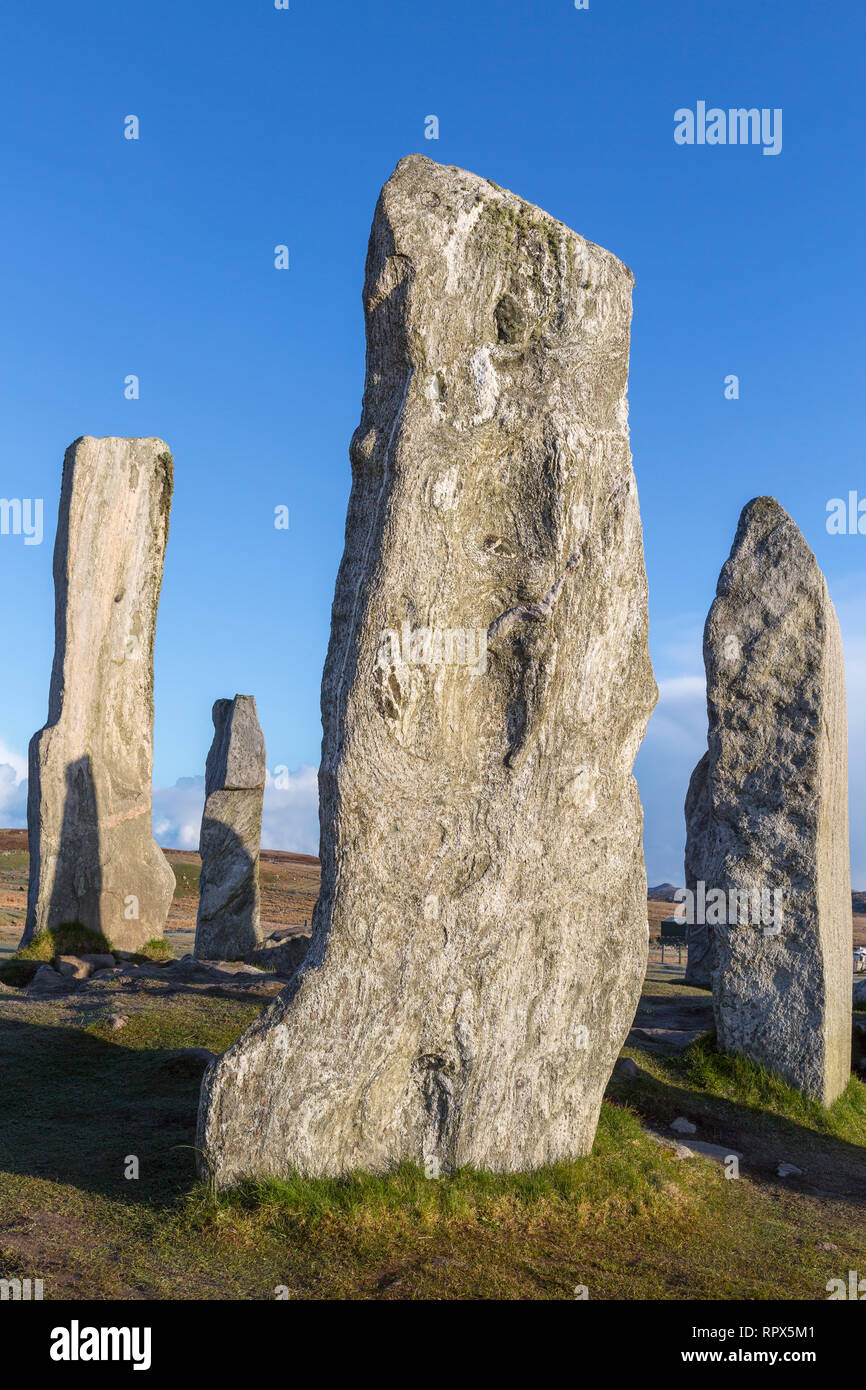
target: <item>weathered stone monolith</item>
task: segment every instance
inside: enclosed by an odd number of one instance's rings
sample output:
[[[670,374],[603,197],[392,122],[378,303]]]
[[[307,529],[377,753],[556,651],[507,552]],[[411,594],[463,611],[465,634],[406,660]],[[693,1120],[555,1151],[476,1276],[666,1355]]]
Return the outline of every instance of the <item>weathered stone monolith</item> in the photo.
[[[31,739],[29,754],[28,823],[31,861],[27,919],[22,944],[42,930],[77,921],[102,933],[118,948],[132,950],[162,934],[174,887],[174,874],[151,834],[151,782],[153,759],[153,649],[173,484],[172,456],[164,442],[154,438],[83,438],[70,445],[64,460],[58,524],[54,553],[55,645],[47,725]]]
[[[696,770],[689,797],[689,885],[702,890],[710,930],[714,1005],[719,1046],[762,1064],[807,1095],[829,1105],[844,1089],[850,1075],[852,922],[849,865],[846,698],[842,646],[837,618],[820,568],[796,525],[773,498],[761,497],[746,505],[707,620],[704,638],[709,724],[709,751]]]
[[[687,889],[695,895],[702,868],[701,858],[704,851],[707,818],[709,811],[707,795],[707,772],[709,755],[705,753],[693,771],[686,796],[685,811],[687,834],[685,854],[685,880]],[[696,914],[693,910],[689,915],[694,919],[686,925],[687,957],[685,983],[710,989],[712,982],[713,948],[712,928],[703,920],[694,920]],[[705,919],[705,912],[697,914]]]
[[[194,953],[199,959],[240,960],[262,942],[258,872],[266,766],[265,741],[258,721],[255,698],[237,694],[233,700],[219,699],[213,706],[214,739],[206,763],[206,800],[200,834],[201,873],[198,915]]]
[[[353,483],[322,690],[324,736],[320,774],[322,884],[309,956],[282,996],[204,1076],[199,1129],[204,1171],[222,1186],[244,1174],[383,1170],[400,1160],[424,1164],[430,1174],[469,1164],[492,1170],[524,1170],[589,1152],[606,1083],[633,1018],[645,970],[648,937],[640,805],[631,767],[656,696],[647,646],[647,598],[639,511],[629,452],[626,397],[632,273],[614,257],[515,196],[471,174],[415,156],[402,161],[381,194],[371,233],[364,294],[368,352],[362,419],[352,443]]]

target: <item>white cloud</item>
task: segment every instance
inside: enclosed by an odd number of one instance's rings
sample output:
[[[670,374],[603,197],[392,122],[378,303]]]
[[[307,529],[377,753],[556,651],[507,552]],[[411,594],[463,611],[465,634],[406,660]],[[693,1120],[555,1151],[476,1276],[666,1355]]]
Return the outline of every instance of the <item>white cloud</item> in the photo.
[[[26,826],[27,780],[27,759],[10,748],[0,739],[0,823],[5,828],[22,828]]]
[[[264,796],[262,842],[264,848],[318,854],[318,789],[316,768],[303,766],[294,773],[282,766],[268,772]],[[197,851],[205,794],[204,778],[181,778],[173,787],[155,789],[153,795],[153,824],[155,838],[165,847]]]
[[[203,776],[181,778],[171,788],[154,788],[152,819],[154,837],[163,847],[189,850],[198,850],[200,827],[205,798],[205,785]]]
[[[269,771],[264,798],[262,845],[267,848],[292,851],[317,855],[319,847],[318,795],[318,770],[308,766],[303,766],[293,773],[282,767],[277,767],[272,775]]]
[[[0,739],[0,765],[7,765],[11,767],[18,782],[26,780],[28,773],[27,757],[16,752],[9,747]]]
[[[318,854],[318,786],[316,769],[305,765],[293,772],[282,766],[268,772],[264,796],[262,844],[264,848]],[[204,777],[180,778],[173,786],[153,789],[153,834],[164,847],[197,851],[205,796]],[[27,790],[27,760],[0,740],[0,826],[7,828],[26,828]]]

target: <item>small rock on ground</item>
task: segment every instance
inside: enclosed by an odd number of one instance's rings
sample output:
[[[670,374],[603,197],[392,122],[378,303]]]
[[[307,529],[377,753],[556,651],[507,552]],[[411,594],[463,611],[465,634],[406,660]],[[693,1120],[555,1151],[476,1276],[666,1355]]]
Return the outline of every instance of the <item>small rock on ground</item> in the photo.
[[[677,1133],[691,1135],[696,1133],[697,1126],[684,1117],[679,1117],[671,1123],[670,1128]]]
[[[65,977],[76,979],[85,979],[91,974],[92,966],[82,958],[74,955],[60,955],[55,958],[54,966],[58,973]]]
[[[43,964],[36,972],[32,979],[28,988],[29,993],[39,993],[60,990],[65,988],[67,983],[63,976],[49,965]]]

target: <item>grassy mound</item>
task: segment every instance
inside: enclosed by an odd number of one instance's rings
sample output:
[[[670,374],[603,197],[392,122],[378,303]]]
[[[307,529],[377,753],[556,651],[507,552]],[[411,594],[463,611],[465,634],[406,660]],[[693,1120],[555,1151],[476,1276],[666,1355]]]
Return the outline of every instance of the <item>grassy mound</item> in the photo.
[[[385,1174],[354,1173],[340,1178],[310,1178],[299,1175],[245,1182],[219,1193],[200,1185],[189,1195],[186,1214],[191,1224],[222,1222],[230,1215],[233,1225],[285,1235],[347,1220],[357,1227],[419,1229],[455,1222],[495,1227],[510,1221],[548,1222],[557,1217],[580,1223],[588,1211],[625,1217],[652,1216],[667,1197],[666,1185],[675,1175],[675,1164],[644,1133],[636,1116],[627,1109],[603,1104],[592,1155],[525,1173],[494,1173],[465,1168],[438,1178],[420,1166],[404,1163]]]
[[[5,1118],[0,1156],[0,1270],[46,1271],[45,1298],[290,1298],[574,1300],[584,1288],[592,1299],[826,1299],[829,1281],[866,1267],[862,1193],[866,1188],[866,1087],[857,1079],[827,1112],[760,1068],[720,1052],[703,1037],[685,1053],[628,1048],[641,1070],[637,1078],[612,1077],[591,1155],[526,1174],[494,1174],[465,1169],[439,1178],[407,1163],[386,1174],[313,1179],[297,1176],[243,1183],[227,1192],[215,1192],[195,1175],[196,1116],[205,1058],[189,1049],[225,1050],[260,1012],[260,1005],[215,997],[143,992],[123,1002],[129,1020],[117,1031],[110,1020],[116,995],[59,1010],[53,1002],[12,1001],[0,1019],[0,1107]],[[742,1153],[739,1175],[700,1156],[679,1160],[644,1130],[665,1128],[680,1114],[693,1119],[702,1138]],[[783,1180],[776,1172],[781,1161],[795,1164],[802,1175]]]
[[[72,922],[41,931],[25,946],[18,950],[15,959],[36,961],[40,963],[50,962],[57,955],[108,954],[111,950],[110,943],[102,933],[89,928],[79,922]]]
[[[54,929],[43,930],[5,962],[0,963],[0,982],[20,989],[29,984],[41,964],[50,963],[57,955],[110,954],[114,950],[107,938],[101,933],[91,929],[78,922],[61,925]],[[170,960],[174,954],[170,945],[163,938],[154,938],[146,943],[132,958],[137,963],[155,962]]]
[[[93,930],[78,922],[72,922],[39,932],[26,946],[22,947],[7,961],[0,964],[0,981],[14,987],[23,987],[28,984],[42,964],[49,963],[58,955],[101,954],[111,952],[111,946],[102,933]]]
[[[136,953],[133,958],[136,962],[155,961],[160,961],[172,959],[174,954],[170,945],[162,938],[153,938],[141,947],[140,951]]]
[[[28,985],[39,968],[42,962],[24,959],[14,956],[0,963],[0,983],[16,988],[23,988]]]
[[[844,1093],[828,1109],[804,1096],[770,1071],[744,1057],[720,1052],[711,1034],[697,1040],[687,1051],[683,1059],[685,1079],[709,1095],[720,1097],[761,1112],[792,1120],[811,1131],[866,1146],[866,1085],[852,1076]]]

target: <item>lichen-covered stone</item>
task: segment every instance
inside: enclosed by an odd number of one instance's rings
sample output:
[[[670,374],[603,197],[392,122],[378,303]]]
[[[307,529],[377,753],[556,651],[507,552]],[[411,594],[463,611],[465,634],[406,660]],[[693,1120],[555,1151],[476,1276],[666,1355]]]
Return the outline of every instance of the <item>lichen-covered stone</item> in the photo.
[[[237,695],[233,700],[219,699],[213,706],[214,737],[206,765],[206,800],[200,834],[201,873],[195,949],[198,959],[239,960],[261,943],[259,880],[258,876],[264,787],[266,779],[266,749],[253,696]]]
[[[198,1131],[204,1171],[220,1186],[248,1173],[374,1171],[406,1159],[434,1173],[467,1164],[494,1170],[526,1169],[589,1152],[606,1083],[633,1018],[645,970],[648,938],[640,805],[631,767],[656,696],[647,646],[647,599],[639,512],[629,453],[626,396],[632,275],[622,263],[542,212],[474,175],[415,156],[402,161],[381,194],[371,233],[364,294],[368,351],[362,419],[352,443],[353,483],[322,692],[324,735],[320,775],[322,884],[309,956],[282,996],[205,1075]]]
[[[846,700],[842,645],[837,618],[820,568],[796,525],[773,498],[761,497],[746,505],[706,623],[704,642],[709,720],[709,749],[690,794],[688,875],[725,896],[723,920],[712,925],[714,1007],[719,1045],[768,1067],[807,1095],[829,1105],[844,1089],[850,1075],[852,923],[849,863]]]
[[[80,438],[65,455],[54,560],[55,602],[55,649],[46,726],[31,739],[29,755],[28,821],[31,862],[27,917],[22,945],[42,930],[77,921],[104,934],[115,946],[130,950],[161,936],[174,890],[174,876],[151,832],[151,783],[153,759],[153,648],[172,493],[173,467],[168,447],[160,439]]]

